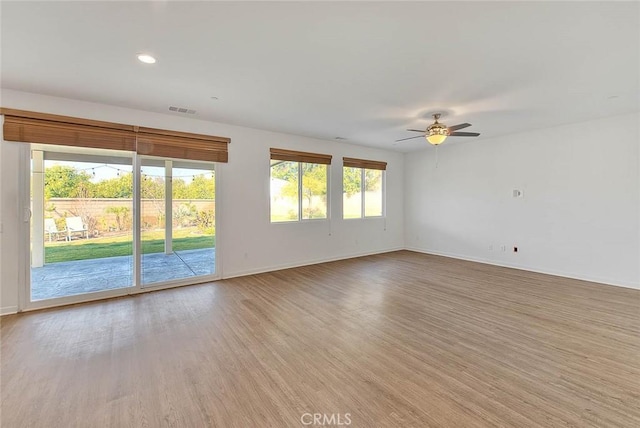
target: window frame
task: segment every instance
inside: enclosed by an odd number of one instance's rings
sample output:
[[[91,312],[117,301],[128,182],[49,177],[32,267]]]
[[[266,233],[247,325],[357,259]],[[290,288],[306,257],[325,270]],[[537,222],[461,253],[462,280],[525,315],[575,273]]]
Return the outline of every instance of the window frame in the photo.
[[[347,221],[352,220],[373,219],[386,218],[386,162],[384,168],[367,168],[363,166],[352,166],[343,164],[342,173],[342,195],[343,193],[342,219]],[[360,217],[345,217],[344,204],[344,168],[355,168],[360,169]],[[377,171],[381,171],[381,215],[366,215],[366,170]],[[364,162],[362,165],[366,165]]]
[[[272,148],[270,149],[269,190],[269,208],[268,212],[270,224],[284,224],[314,222],[329,221],[331,218],[331,178],[331,155],[327,155]],[[272,169],[274,165],[272,161],[285,162],[292,162],[297,164],[297,204],[298,208],[297,213],[297,219],[278,221],[272,220],[272,212],[273,204],[271,190]],[[303,171],[302,164],[326,165],[326,215],[322,218],[303,218]]]

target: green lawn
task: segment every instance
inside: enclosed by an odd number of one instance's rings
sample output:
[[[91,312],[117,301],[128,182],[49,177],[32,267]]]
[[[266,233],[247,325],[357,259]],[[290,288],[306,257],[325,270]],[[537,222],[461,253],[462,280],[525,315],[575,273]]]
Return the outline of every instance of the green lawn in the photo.
[[[132,236],[128,236],[84,239],[80,239],[70,242],[53,243],[45,245],[45,264],[69,261],[132,255]],[[174,233],[173,249],[178,251],[183,250],[211,248],[215,246],[215,236],[209,235],[190,236],[189,231],[185,230]],[[164,246],[163,231],[142,232],[142,250],[143,254],[164,252]]]

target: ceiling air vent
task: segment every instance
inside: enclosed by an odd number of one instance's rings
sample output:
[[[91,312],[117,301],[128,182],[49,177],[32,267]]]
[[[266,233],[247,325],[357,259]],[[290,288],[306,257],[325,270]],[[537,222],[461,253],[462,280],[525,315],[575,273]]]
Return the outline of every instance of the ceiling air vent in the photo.
[[[173,112],[176,112],[186,114],[195,114],[196,112],[195,110],[184,108],[172,106],[169,106],[169,110]]]

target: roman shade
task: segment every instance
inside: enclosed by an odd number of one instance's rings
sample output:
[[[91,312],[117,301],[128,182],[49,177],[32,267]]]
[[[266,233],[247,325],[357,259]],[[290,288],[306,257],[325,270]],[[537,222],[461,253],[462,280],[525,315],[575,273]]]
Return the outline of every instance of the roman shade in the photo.
[[[228,150],[229,138],[143,127],[26,111],[2,108],[0,114],[4,115],[3,135],[5,141],[13,141],[104,149],[134,151],[141,155],[214,162],[228,162]]]
[[[5,141],[16,141],[34,143],[49,144],[118,150],[134,151],[135,145],[135,135],[134,126],[41,113],[23,111],[3,108],[0,113],[4,115],[3,136]]]
[[[320,154],[273,148],[270,148],[270,156],[271,160],[275,160],[299,162],[322,164],[331,165],[332,155]]]
[[[343,167],[350,167],[359,168],[381,170],[386,170],[387,163],[379,161],[368,160],[353,158],[343,157]]]
[[[195,160],[215,162],[228,162],[228,150],[229,138],[210,136],[206,135],[139,127],[137,131],[137,139],[136,150],[138,154],[171,158]]]

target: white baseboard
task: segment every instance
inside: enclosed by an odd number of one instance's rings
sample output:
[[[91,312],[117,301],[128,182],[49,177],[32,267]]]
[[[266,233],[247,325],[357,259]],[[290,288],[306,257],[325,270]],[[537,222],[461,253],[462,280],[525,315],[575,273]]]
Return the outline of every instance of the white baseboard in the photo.
[[[12,314],[16,314],[18,310],[18,307],[16,306],[9,306],[5,307],[0,307],[0,316]]]
[[[579,274],[568,272],[546,270],[504,262],[498,262],[491,260],[468,256],[418,248],[416,247],[407,247],[404,249],[411,251],[469,261],[497,266],[523,270],[538,273],[568,278],[614,286],[635,289],[640,289],[640,284],[631,282],[627,282],[615,280],[608,278],[590,277]]]
[[[264,267],[249,270],[233,272],[229,274],[224,273],[222,279],[228,279],[245,276],[269,272],[285,269],[307,266],[316,264],[350,259],[360,257],[397,251],[405,250],[407,248],[401,247],[393,247],[391,248],[352,254],[333,257],[310,260],[302,262],[288,263]]]

